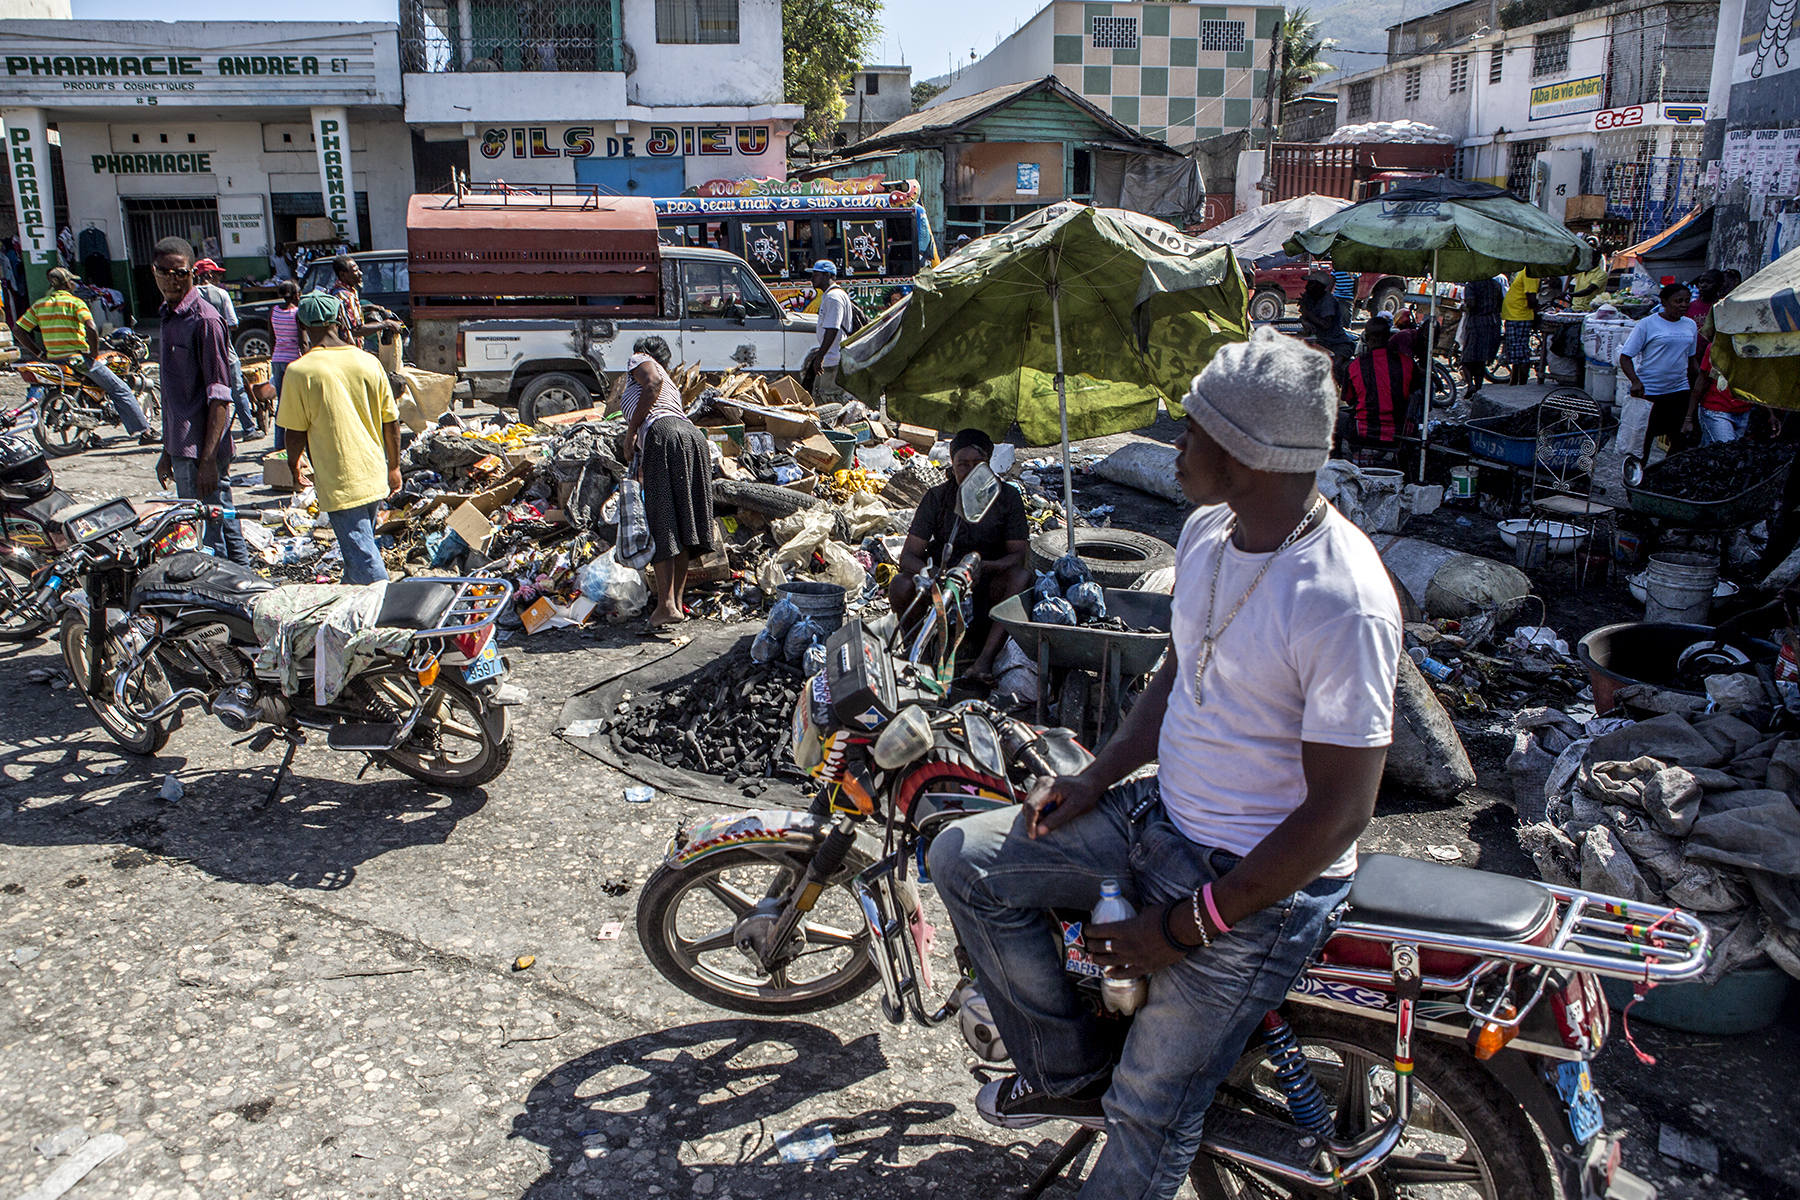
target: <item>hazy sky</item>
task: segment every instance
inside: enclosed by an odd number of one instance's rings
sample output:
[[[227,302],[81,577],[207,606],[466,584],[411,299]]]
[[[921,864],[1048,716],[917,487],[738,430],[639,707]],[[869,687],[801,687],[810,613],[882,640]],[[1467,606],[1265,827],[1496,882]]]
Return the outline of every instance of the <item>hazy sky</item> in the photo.
[[[872,60],[887,64],[904,62],[913,66],[915,80],[945,73],[952,55],[960,66],[967,65],[971,49],[981,56],[1043,6],[1046,0],[989,0],[971,5],[970,0],[897,0],[888,5],[883,36],[872,52]],[[184,20],[241,20],[246,7],[241,0],[192,0],[147,4],[142,0],[73,0],[74,17],[101,20],[154,20],[162,11]],[[295,18],[324,21],[347,20],[395,20],[397,10],[391,0],[312,0]]]

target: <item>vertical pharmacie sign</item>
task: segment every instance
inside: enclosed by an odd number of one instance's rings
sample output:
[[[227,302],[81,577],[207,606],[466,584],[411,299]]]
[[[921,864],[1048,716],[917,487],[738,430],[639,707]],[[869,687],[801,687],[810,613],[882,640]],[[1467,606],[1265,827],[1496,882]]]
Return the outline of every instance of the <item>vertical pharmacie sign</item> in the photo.
[[[333,107],[311,109],[314,136],[319,163],[321,190],[326,216],[332,220],[342,238],[352,246],[360,245],[360,232],[354,198],[354,186],[348,134],[348,120],[346,109]]]
[[[21,254],[27,264],[49,265],[55,246],[52,185],[45,116],[40,109],[0,109],[17,212]]]

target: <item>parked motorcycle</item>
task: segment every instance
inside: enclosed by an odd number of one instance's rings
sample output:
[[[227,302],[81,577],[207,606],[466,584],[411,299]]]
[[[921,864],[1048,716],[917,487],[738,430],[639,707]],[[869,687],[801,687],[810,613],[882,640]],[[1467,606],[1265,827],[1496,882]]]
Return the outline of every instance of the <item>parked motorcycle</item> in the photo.
[[[77,507],[75,499],[55,487],[54,475],[42,449],[30,438],[17,434],[0,434],[0,641],[22,641],[53,625],[57,615],[53,597],[62,580],[52,585],[50,595],[44,594],[52,563],[71,546],[60,515]]]
[[[1708,932],[1692,915],[1592,893],[1387,855],[1368,855],[1324,945],[1215,1097],[1190,1179],[1199,1196],[1436,1195],[1646,1200],[1655,1190],[1621,1167],[1617,1135],[1606,1134],[1587,1065],[1603,1045],[1611,1019],[1598,977],[1629,980],[1641,987],[1693,978],[1702,970]],[[934,1026],[955,1016],[972,1051],[988,1062],[1006,1059],[965,954],[956,952],[963,978],[937,1003],[919,886],[932,837],[959,818],[1021,801],[1035,776],[1077,773],[1092,760],[1067,731],[1032,727],[980,702],[942,702],[959,630],[933,662],[904,645],[892,624],[849,622],[828,641],[825,670],[808,681],[793,718],[795,761],[824,784],[810,812],[768,810],[717,817],[678,829],[640,897],[637,932],[651,962],[677,988],[721,1008],[768,1015],[800,1014],[843,1004],[879,983],[884,1016]],[[1080,940],[1086,913],[1059,912],[1067,966],[1096,1013],[1114,1021],[1100,998],[1099,974]],[[933,584],[930,619],[960,624],[955,569]],[[1046,1189],[1095,1135],[1080,1129],[1026,1195]],[[965,491],[963,519],[978,520],[986,508]]]
[[[410,579],[387,584],[374,625],[410,633],[398,646],[378,651],[329,704],[315,703],[312,653],[296,666],[301,687],[285,692],[278,673],[257,670],[256,612],[274,613],[284,603],[280,585],[223,559],[188,550],[159,556],[176,527],[236,516],[232,510],[184,502],[140,522],[126,499],[118,498],[65,518],[71,541],[82,548],[81,587],[61,625],[61,647],[71,676],[109,736],[130,752],[147,755],[160,751],[188,705],[198,705],[261,751],[280,737],[288,746],[267,800],[272,801],[307,731],[323,731],[329,748],[365,754],[423,782],[464,788],[489,782],[503,771],[511,758],[509,707],[523,698],[521,688],[502,689],[507,667],[493,641],[493,622],[511,600],[512,584],[497,578]]]
[[[121,423],[110,397],[74,368],[56,361],[38,360],[17,363],[17,370],[27,384],[42,391],[37,400],[37,421],[33,429],[38,440],[48,453],[58,457],[85,451],[97,442],[100,425]],[[105,335],[93,362],[107,368],[131,390],[153,429],[160,427],[160,392],[147,373],[148,343],[132,330],[120,327]]]

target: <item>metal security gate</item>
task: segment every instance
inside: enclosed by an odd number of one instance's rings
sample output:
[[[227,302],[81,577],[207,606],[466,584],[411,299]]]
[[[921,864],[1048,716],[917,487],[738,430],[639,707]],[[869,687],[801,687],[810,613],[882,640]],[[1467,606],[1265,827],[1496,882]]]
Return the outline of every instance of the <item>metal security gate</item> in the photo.
[[[155,313],[161,302],[151,270],[154,245],[163,238],[174,236],[187,240],[193,247],[197,258],[207,254],[207,239],[218,247],[220,234],[217,200],[213,197],[175,197],[171,198],[123,198],[133,311],[140,314]]]
[[[1666,131],[1666,153],[1660,153],[1656,131],[1601,136],[1595,153],[1606,198],[1607,217],[1630,221],[1627,246],[1661,232],[1691,210],[1702,172],[1699,128],[1681,127]]]

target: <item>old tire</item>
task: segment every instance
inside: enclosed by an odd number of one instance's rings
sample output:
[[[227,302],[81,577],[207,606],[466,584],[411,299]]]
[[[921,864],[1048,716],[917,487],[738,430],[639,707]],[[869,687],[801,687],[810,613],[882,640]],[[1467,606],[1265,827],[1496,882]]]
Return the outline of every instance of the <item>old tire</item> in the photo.
[[[518,417],[521,423],[532,426],[544,417],[587,409],[592,406],[592,392],[586,382],[577,376],[560,372],[551,372],[534,377],[521,392],[518,403]]]
[[[1286,294],[1276,289],[1264,289],[1256,292],[1250,301],[1248,312],[1251,321],[1269,322],[1278,321],[1286,314]]]
[[[1415,1117],[1398,1150],[1360,1187],[1341,1194],[1390,1196],[1439,1191],[1498,1200],[1530,1196],[1552,1200],[1561,1194],[1543,1142],[1524,1110],[1461,1044],[1422,1034],[1414,1040]],[[1292,1004],[1286,1014],[1328,1103],[1342,1118],[1348,1100],[1352,1137],[1374,1122],[1384,1092],[1391,1098],[1393,1038],[1390,1026]],[[1195,1162],[1189,1178],[1201,1200],[1237,1200],[1242,1197],[1310,1197],[1324,1194],[1310,1189],[1293,1189],[1246,1169],[1202,1154]],[[1214,1102],[1279,1120],[1288,1119],[1265,1052],[1258,1039],[1221,1087]],[[1364,1087],[1361,1097],[1351,1093],[1353,1083]]]
[[[1390,283],[1378,286],[1371,294],[1368,301],[1370,314],[1385,312],[1391,316],[1397,313],[1404,305],[1405,290],[1403,285]]]
[[[715,506],[726,506],[753,511],[770,518],[782,518],[803,510],[818,506],[822,502],[816,498],[778,485],[721,479],[712,482],[712,495]]]
[[[250,325],[242,329],[233,341],[233,345],[240,359],[257,358],[267,358],[272,355],[274,347],[274,339],[271,328],[264,326]]]
[[[732,1011],[771,1016],[799,1015],[832,1008],[856,998],[879,981],[877,968],[867,953],[868,933],[846,888],[828,887],[814,910],[842,920],[844,929],[809,921],[805,927],[806,943],[843,951],[847,958],[833,970],[795,982],[784,967],[779,975],[758,978],[754,967],[730,943],[738,908],[767,894],[781,895],[805,867],[806,855],[782,853],[775,857],[747,849],[732,849],[677,870],[661,865],[643,886],[637,910],[637,929],[641,946],[658,973],[682,991],[706,1003]],[[707,937],[687,937],[683,933],[682,904],[690,899],[703,903],[710,897]],[[806,961],[803,954],[789,965]]]
[[[1103,587],[1128,588],[1144,574],[1175,565],[1175,548],[1157,538],[1125,529],[1100,529],[1078,528],[1075,532],[1076,553],[1088,568],[1094,580]],[[1038,572],[1047,570],[1067,551],[1067,530],[1055,530],[1038,534],[1031,541],[1033,563]]]

